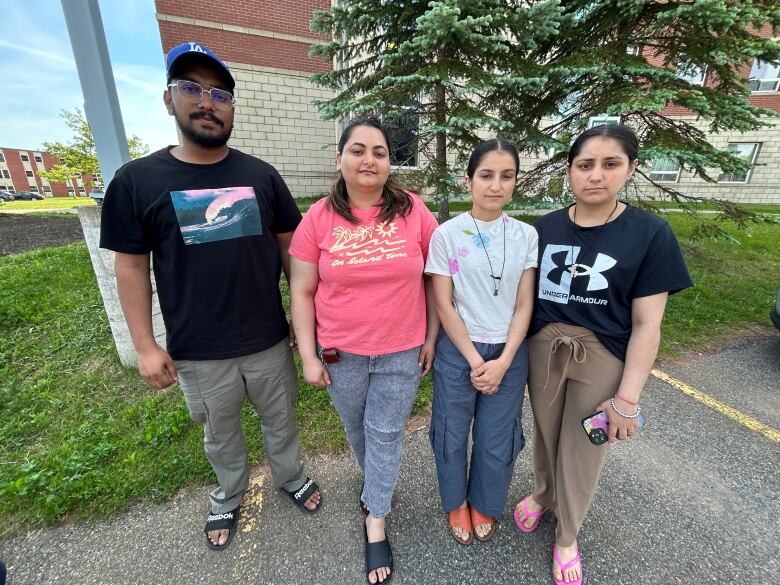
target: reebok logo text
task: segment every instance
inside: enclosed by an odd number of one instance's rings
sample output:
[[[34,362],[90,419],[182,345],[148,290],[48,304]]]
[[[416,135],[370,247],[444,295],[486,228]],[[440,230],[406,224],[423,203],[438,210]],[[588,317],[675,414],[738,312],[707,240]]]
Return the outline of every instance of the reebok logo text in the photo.
[[[314,481],[310,479],[296,492],[295,492],[294,496],[296,500],[300,499],[300,498],[311,485]]]

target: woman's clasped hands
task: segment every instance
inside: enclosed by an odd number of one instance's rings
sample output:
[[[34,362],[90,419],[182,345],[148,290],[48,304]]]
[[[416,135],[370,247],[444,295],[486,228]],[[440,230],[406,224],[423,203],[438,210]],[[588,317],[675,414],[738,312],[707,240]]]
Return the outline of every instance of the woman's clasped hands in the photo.
[[[509,365],[499,358],[493,360],[483,361],[477,365],[472,364],[471,375],[471,381],[474,387],[479,391],[485,394],[493,394],[497,392]]]

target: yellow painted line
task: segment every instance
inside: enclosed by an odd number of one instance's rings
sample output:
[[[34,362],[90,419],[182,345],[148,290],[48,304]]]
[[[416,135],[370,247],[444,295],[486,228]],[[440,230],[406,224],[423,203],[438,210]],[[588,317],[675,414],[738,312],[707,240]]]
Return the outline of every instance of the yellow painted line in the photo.
[[[262,489],[265,479],[265,475],[258,475],[250,479],[250,483],[248,488],[244,493],[241,504],[243,509],[241,515],[243,527],[241,531],[245,534],[252,532],[255,528],[257,519],[259,518],[263,508],[263,494]]]
[[[652,369],[651,374],[661,380],[680,390],[687,395],[728,417],[734,420],[740,424],[765,436],[771,440],[780,443],[780,431],[774,429],[726,404],[719,401],[681,381],[675,379],[660,370]]]

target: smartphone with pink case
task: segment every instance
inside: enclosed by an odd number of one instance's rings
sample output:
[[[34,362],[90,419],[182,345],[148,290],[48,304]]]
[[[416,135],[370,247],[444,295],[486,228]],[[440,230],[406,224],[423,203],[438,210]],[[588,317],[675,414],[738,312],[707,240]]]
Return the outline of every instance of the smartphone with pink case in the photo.
[[[608,429],[609,425],[607,412],[600,411],[582,420],[582,425],[591,443],[595,445],[600,445],[608,441]],[[640,413],[638,420],[638,428],[642,428],[644,424],[644,420]]]

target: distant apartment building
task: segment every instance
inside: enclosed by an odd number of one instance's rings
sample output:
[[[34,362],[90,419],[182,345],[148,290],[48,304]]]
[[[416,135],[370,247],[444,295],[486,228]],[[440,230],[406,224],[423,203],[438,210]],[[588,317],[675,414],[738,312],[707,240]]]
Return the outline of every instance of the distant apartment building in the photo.
[[[90,182],[91,176],[73,179],[67,183],[51,183],[40,175],[40,171],[48,171],[58,164],[58,159],[47,152],[0,147],[0,189],[11,193],[22,192],[30,192],[42,194],[46,197],[59,196],[87,196],[92,189],[84,183]]]
[[[338,136],[338,123],[321,120],[314,101],[332,97],[330,92],[309,82],[310,74],[330,69],[329,65],[308,56],[309,46],[323,39],[308,29],[314,10],[331,8],[331,0],[297,0],[286,2],[267,0],[246,0],[241,3],[214,4],[205,0],[155,0],[163,52],[184,41],[199,39],[226,61],[236,77],[237,108],[231,145],[267,160],[279,170],[295,196],[317,195],[327,191],[334,177],[335,146]],[[646,161],[645,171],[656,181],[688,195],[725,199],[743,203],[780,203],[780,123],[779,119],[767,119],[773,126],[751,133],[725,132],[708,136],[711,143],[745,158],[751,163],[751,171],[742,175],[720,175],[714,184],[683,170],[673,160]],[[757,61],[745,67],[743,73],[751,93],[750,102],[780,113],[780,64]],[[405,146],[401,151],[393,153],[393,165],[399,170],[416,168],[419,153],[413,152],[417,141],[408,137],[416,131],[408,125],[394,130]],[[683,108],[670,104],[664,114],[687,121],[706,131],[706,122]],[[714,84],[705,71],[685,70],[678,73],[693,83]],[[588,121],[589,125],[621,122],[620,116],[595,116]],[[771,28],[767,26],[756,33],[765,38],[771,36]],[[535,159],[526,157],[520,169],[527,170]],[[643,55],[651,62],[662,60],[643,51]]]

